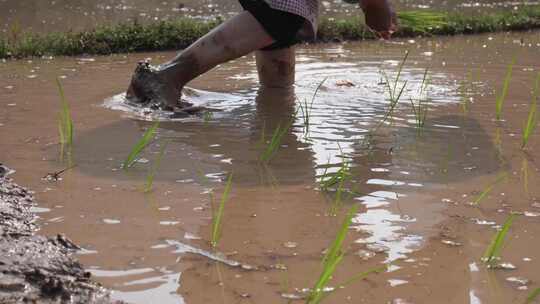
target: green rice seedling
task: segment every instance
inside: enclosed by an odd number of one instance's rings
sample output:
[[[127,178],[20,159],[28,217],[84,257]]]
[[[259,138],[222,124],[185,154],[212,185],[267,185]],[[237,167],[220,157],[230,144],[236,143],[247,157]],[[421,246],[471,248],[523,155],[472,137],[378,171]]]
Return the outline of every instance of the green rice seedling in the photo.
[[[356,214],[357,209],[354,205],[349,211],[334,241],[322,260],[322,272],[314,287],[310,292],[307,298],[307,304],[315,304],[319,303],[330,294],[368,276],[373,273],[379,273],[387,270],[389,265],[386,265],[361,272],[345,281],[336,285],[336,288],[332,288],[328,287],[328,283],[332,278],[334,272],[344,256],[342,245],[350,225],[352,221],[352,217]]]
[[[502,132],[500,126],[496,126],[494,140],[495,151],[500,162],[501,163],[505,163],[506,161],[504,157],[503,149]]]
[[[259,149],[263,148],[265,146],[266,142],[266,123],[265,119],[262,123],[261,130],[261,135],[259,140],[256,144],[256,147]]]
[[[523,184],[523,188],[525,192],[525,194],[529,195],[529,168],[528,159],[525,157],[522,158],[521,173],[521,180]]]
[[[399,66],[397,74],[392,86],[390,79],[387,74],[383,72],[383,75],[385,79],[385,83],[387,90],[390,103],[389,107],[386,112],[383,118],[379,123],[375,130],[378,130],[393,114],[398,103],[402,96],[407,85],[407,81],[404,81],[402,86],[398,89],[399,82],[402,72],[404,65],[407,60],[409,55],[409,51],[407,51]]]
[[[488,265],[488,268],[493,268],[498,260],[500,260],[500,254],[506,237],[516,215],[511,214],[507,219],[500,230],[496,234],[493,238],[490,244],[486,250],[481,260]]]
[[[325,289],[323,294],[319,301],[320,302],[309,302],[309,297],[308,300],[307,304],[315,303],[319,303],[321,302],[327,297],[333,293],[340,289],[342,289],[355,282],[359,280],[365,279],[368,275],[375,273],[380,273],[386,271],[390,265],[383,265],[383,266],[375,268],[365,271],[361,272],[347,280],[339,284],[336,284],[336,287],[328,287]]]
[[[347,214],[335,238],[322,260],[322,271],[314,287],[308,296],[307,303],[310,304],[317,304],[321,302],[324,297],[326,287],[337,267],[344,257],[342,246],[353,217],[356,213],[357,209],[357,205],[353,205]]]
[[[411,98],[410,100],[413,111],[413,113],[415,117],[415,127],[419,130],[423,129],[427,118],[428,108],[423,102],[422,100],[418,100],[418,104],[417,105],[415,104],[413,99]]]
[[[212,230],[211,243],[214,248],[217,247],[221,234],[222,219],[223,217],[225,204],[228,199],[231,187],[233,174],[231,173],[228,178],[221,199],[220,203],[216,211],[213,205],[212,210]]]
[[[155,136],[157,129],[159,126],[159,122],[155,122],[151,127],[147,129],[139,141],[133,147],[130,153],[124,162],[123,165],[124,170],[126,170],[133,165],[140,153],[148,146],[151,141]]]
[[[424,73],[422,82],[419,91],[419,96],[417,106],[412,98],[410,98],[411,104],[415,118],[415,125],[418,131],[424,128],[427,116],[428,111],[428,107],[423,96],[426,91],[429,84],[428,75],[428,68],[426,68]]]
[[[344,155],[343,150],[338,142],[338,147],[340,151],[340,155],[342,156],[342,161],[340,169],[334,173],[328,173],[328,169],[330,166],[330,158],[325,168],[325,170],[320,178],[319,184],[322,191],[327,191],[331,187],[337,184],[338,188],[336,194],[336,199],[341,201],[341,194],[343,191],[343,186],[346,181],[351,179],[352,177],[350,170],[351,163]]]
[[[475,199],[472,203],[472,205],[477,205],[494,189],[496,185],[497,185],[501,182],[506,179],[508,174],[507,173],[503,173],[498,176],[498,177],[493,183],[488,186],[478,195],[477,195]]]
[[[151,168],[148,174],[146,179],[146,183],[143,190],[145,192],[150,192],[152,189],[154,178],[159,168],[167,146],[168,146],[169,142],[170,141],[165,141],[165,142],[161,147],[152,167]]]
[[[315,90],[312,96],[310,103],[308,103],[307,99],[304,99],[303,105],[301,101],[300,104],[300,111],[302,112],[302,116],[304,121],[304,136],[308,138],[310,123],[311,113],[316,96],[322,86],[326,81],[329,77],[325,77],[318,85]]]
[[[540,82],[540,72],[539,72],[536,79],[533,93],[533,97],[531,103],[529,112],[528,117],[522,132],[522,143],[521,148],[524,150],[529,140],[536,127],[537,123],[537,104],[539,92]]]
[[[496,119],[501,121],[502,117],[502,112],[504,103],[507,96],[510,83],[512,76],[513,68],[515,64],[516,60],[515,56],[509,65],[508,65],[506,74],[504,79],[503,86],[500,93],[497,95],[496,102]]]
[[[61,148],[60,158],[63,162],[64,156],[65,148],[67,145],[68,151],[68,155],[71,157],[73,142],[73,119],[72,121],[69,105],[67,102],[63,88],[59,78],[57,78],[56,82],[61,100],[61,110],[58,121],[58,129]]]
[[[341,178],[339,181],[335,196],[335,197],[331,206],[330,211],[330,215],[332,216],[336,216],[338,211],[342,204],[344,188],[345,179]]]
[[[203,114],[203,120],[205,124],[208,124],[213,118],[213,112],[211,111],[205,111]]]
[[[270,141],[261,155],[259,160],[264,163],[268,163],[273,157],[279,148],[284,137],[288,131],[291,127],[294,121],[296,115],[293,115],[293,117],[284,127],[280,122],[276,128],[273,133]]]
[[[427,34],[437,28],[444,27],[448,25],[448,16],[444,13],[428,11],[420,11],[417,10],[413,11],[398,12],[398,19],[400,24],[410,29],[412,32],[420,34]]]
[[[525,302],[525,304],[529,304],[534,302],[533,301],[540,295],[540,288],[536,288],[529,294]]]
[[[325,191],[334,185],[339,184],[351,178],[350,167],[349,163],[343,160],[342,165],[338,171],[334,173],[328,173],[325,167],[325,171],[321,177],[320,182],[320,186],[321,190]]]
[[[272,168],[269,167],[267,163],[259,163],[258,166],[259,180],[262,185],[267,185],[271,187],[274,191],[277,191],[280,185],[278,180],[273,172]]]
[[[475,76],[473,71],[471,68],[467,74],[467,76],[465,80],[461,81],[461,83],[459,87],[460,97],[461,95],[461,100],[460,104],[463,114],[467,115],[469,110],[470,104],[469,93],[473,93],[474,92]]]
[[[373,273],[380,273],[385,271],[388,270],[388,269],[390,265],[383,265],[383,266],[371,269],[360,273],[356,275],[344,282],[336,285],[340,288],[343,288],[358,280],[362,279],[369,275]]]

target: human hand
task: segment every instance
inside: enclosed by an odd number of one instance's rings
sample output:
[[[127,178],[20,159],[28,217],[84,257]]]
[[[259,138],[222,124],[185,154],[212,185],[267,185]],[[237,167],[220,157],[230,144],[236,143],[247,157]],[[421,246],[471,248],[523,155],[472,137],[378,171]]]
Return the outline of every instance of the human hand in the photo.
[[[360,0],[360,5],[365,15],[366,24],[379,38],[386,39],[390,39],[391,35],[397,30],[397,16],[388,0]]]

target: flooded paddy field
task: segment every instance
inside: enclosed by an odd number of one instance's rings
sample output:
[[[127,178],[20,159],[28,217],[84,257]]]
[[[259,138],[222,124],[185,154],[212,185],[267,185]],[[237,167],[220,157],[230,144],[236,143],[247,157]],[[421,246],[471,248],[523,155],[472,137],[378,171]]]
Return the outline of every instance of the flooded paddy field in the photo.
[[[358,206],[343,244],[344,255],[328,285],[335,287],[363,272],[386,267],[329,294],[326,303],[522,303],[540,284],[540,202],[538,162],[540,135],[533,133],[523,151],[521,130],[527,120],[540,53],[539,32],[426,39],[299,46],[295,91],[258,90],[254,60],[251,55],[221,66],[189,84],[195,90],[185,96],[188,101],[219,110],[211,114],[171,120],[126,106],[121,98],[137,61],[148,58],[160,63],[173,53],[130,54],[99,57],[19,60],[0,63],[0,160],[16,170],[15,180],[36,191],[43,235],[64,233],[84,248],[78,257],[99,282],[114,290],[113,297],[132,303],[301,303],[307,289],[314,286],[321,272],[321,260],[337,234],[349,208]],[[73,167],[61,174],[58,181],[42,178],[71,166],[59,160],[58,117],[61,109],[56,77],[62,82],[74,123]],[[120,167],[153,118],[161,119],[155,138],[129,171]],[[513,213],[513,221],[499,255],[502,269],[489,269],[482,259],[498,230]],[[232,174],[230,194],[225,203],[218,248],[212,250],[212,200],[216,207],[226,189],[226,179]],[[496,100],[504,85],[505,74],[512,59],[516,58],[499,122],[496,118]],[[141,191],[162,147],[167,144],[150,193]],[[260,161],[277,127],[283,131],[271,160]],[[392,111],[388,91],[397,79],[397,90],[406,83],[404,92]],[[349,177],[342,183],[324,185],[331,174],[342,171]],[[413,108],[428,109],[421,124]],[[399,68],[407,51],[409,55],[398,78]]]
[[[160,20],[168,20],[180,17],[192,17],[198,19],[208,19],[212,20],[218,17],[227,18],[241,10],[237,0],[209,0],[197,1],[193,0],[173,1],[152,0],[148,1],[130,0],[114,1],[110,0],[90,1],[71,1],[62,0],[50,1],[32,0],[28,1],[8,0],[0,0],[0,30],[5,33],[20,30],[29,30],[40,33],[53,31],[80,30],[92,28],[99,24],[115,24],[135,20],[142,22],[154,22]],[[517,5],[534,5],[540,3],[536,1],[503,1],[489,0],[477,1],[455,0],[442,1],[424,0],[408,0],[406,1],[392,1],[398,10],[434,10],[468,12],[472,13],[494,10],[505,10],[510,9]],[[341,0],[321,1],[321,15],[328,17],[343,17],[361,14],[357,4],[350,4]]]

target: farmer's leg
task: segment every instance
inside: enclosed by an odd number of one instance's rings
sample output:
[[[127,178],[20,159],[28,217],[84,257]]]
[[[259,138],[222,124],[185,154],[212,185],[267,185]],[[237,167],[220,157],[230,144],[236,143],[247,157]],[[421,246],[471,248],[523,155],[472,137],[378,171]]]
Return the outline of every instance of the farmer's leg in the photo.
[[[283,88],[293,86],[295,79],[295,47],[293,46],[288,47],[268,50],[260,50],[255,52],[259,81],[262,86],[270,88]]]
[[[162,73],[165,74],[168,80],[173,82],[181,88],[188,82],[216,66],[227,61],[238,58],[258,49],[268,46],[274,42],[273,38],[269,35],[255,18],[249,12],[244,11],[217,27],[180,53],[170,61],[162,65]]]
[[[177,105],[180,99],[182,89],[185,84],[219,64],[238,58],[251,52],[265,47],[272,44],[274,40],[264,29],[251,13],[244,11],[235,16],[217,27],[198,40],[169,61],[152,70],[143,66],[139,66],[134,74],[126,95],[129,100],[136,103],[145,103],[151,101],[165,103],[169,108]]]

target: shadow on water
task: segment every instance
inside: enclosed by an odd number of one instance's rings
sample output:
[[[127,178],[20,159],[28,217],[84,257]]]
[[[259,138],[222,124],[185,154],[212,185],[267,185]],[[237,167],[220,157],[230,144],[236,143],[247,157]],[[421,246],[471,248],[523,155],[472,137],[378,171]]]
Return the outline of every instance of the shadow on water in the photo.
[[[219,181],[229,172],[234,171],[236,184],[248,186],[262,183],[266,178],[283,184],[314,183],[322,168],[330,166],[330,171],[339,169],[343,156],[351,157],[353,174],[359,184],[400,185],[404,182],[392,180],[393,172],[407,172],[399,177],[410,183],[433,184],[447,183],[494,173],[508,166],[498,153],[496,147],[478,121],[468,116],[448,115],[428,117],[425,128],[419,130],[405,120],[383,127],[375,133],[363,131],[361,136],[350,137],[346,134],[355,128],[349,124],[360,121],[375,125],[375,119],[383,114],[382,109],[373,108],[368,116],[365,109],[348,109],[347,120],[339,116],[314,121],[316,133],[307,139],[303,133],[303,120],[297,117],[296,96],[292,90],[274,89],[259,89],[252,103],[244,104],[229,111],[219,112],[208,120],[198,119],[181,122],[162,122],[156,139],[142,155],[140,161],[124,175],[119,166],[150,122],[124,119],[80,135],[76,143],[75,161],[81,173],[118,179],[143,179],[158,152],[160,143],[170,140],[161,168],[156,176],[156,180],[186,182],[199,180],[202,171],[212,180]],[[260,158],[276,127],[285,125],[292,120],[296,121],[285,134],[278,150],[268,163],[261,163]],[[314,115],[322,115],[325,109],[314,109]],[[371,127],[363,125],[365,131]],[[326,112],[334,111],[327,107]],[[330,142],[334,145],[320,144]],[[319,156],[326,153],[327,157]]]

